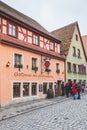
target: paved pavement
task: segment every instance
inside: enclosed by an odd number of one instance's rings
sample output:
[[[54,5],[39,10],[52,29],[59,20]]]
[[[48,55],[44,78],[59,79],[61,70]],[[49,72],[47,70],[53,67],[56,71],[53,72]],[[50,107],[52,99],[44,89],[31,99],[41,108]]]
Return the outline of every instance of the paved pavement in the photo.
[[[0,112],[0,117],[2,118],[0,122],[0,130],[54,130],[87,130],[87,95],[85,94],[84,93],[82,97],[81,95],[81,100],[74,100],[71,98],[61,97],[63,96],[58,97],[54,99],[49,99],[44,100],[34,101],[29,104],[29,103],[20,104],[17,106],[18,105],[14,105],[10,107],[1,109]],[[16,115],[18,116],[15,116]],[[8,118],[9,117],[11,118]]]
[[[42,107],[41,109],[37,109],[26,113],[15,116],[11,118],[9,118],[5,120],[0,121],[0,130],[87,130],[87,96],[85,93],[82,97],[81,95],[81,100],[74,100],[71,98],[68,99],[62,102],[56,102],[57,99],[54,99],[55,103],[47,106],[48,107]],[[51,100],[47,101],[48,100],[43,100],[44,103],[48,103],[46,102],[52,103],[53,99],[51,102]],[[38,101],[37,103],[39,103]],[[42,104],[42,101],[41,102]],[[24,109],[24,106],[23,107]]]
[[[22,103],[20,103],[6,107],[2,108],[0,108],[0,121],[8,118],[13,117],[17,115],[25,113],[33,110],[42,108],[56,103],[57,102],[61,102],[62,101],[69,100],[64,96],[65,97],[59,96],[54,98],[48,99],[42,99],[30,101]]]

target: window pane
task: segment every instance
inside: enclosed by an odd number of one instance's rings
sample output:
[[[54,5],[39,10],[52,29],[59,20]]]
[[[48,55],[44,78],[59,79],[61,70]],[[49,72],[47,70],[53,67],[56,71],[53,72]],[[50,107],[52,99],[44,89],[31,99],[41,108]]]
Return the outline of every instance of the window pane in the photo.
[[[49,83],[49,89],[52,89],[53,87],[53,83]]]
[[[60,70],[60,68],[59,63],[56,63],[56,70]]]
[[[13,97],[15,98],[16,97],[20,97],[20,87],[21,83],[13,83]]]
[[[16,68],[18,65],[22,65],[22,55],[18,54],[14,54],[14,64]]]
[[[23,83],[23,96],[29,96],[29,83]]]
[[[34,44],[38,45],[38,37],[39,36],[35,35],[34,34],[33,39]]]
[[[71,72],[71,63],[68,62],[67,65],[67,71],[70,72]]]
[[[47,94],[47,83],[43,83],[43,94]]]
[[[36,66],[37,68],[37,59],[36,58],[32,58],[32,68],[33,70]]]
[[[50,42],[50,50],[54,50],[54,43]]]
[[[77,48],[73,47],[73,56],[76,56],[76,49]]]
[[[31,91],[32,97],[33,95],[37,95],[37,83],[32,83],[32,90],[31,88],[32,92]]]
[[[9,25],[9,35],[16,36],[16,27],[14,25],[10,24]]]

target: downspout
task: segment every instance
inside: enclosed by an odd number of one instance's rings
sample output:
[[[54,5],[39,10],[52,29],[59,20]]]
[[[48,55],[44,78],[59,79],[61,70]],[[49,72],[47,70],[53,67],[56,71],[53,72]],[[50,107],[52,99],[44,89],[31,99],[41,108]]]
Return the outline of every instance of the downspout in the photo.
[[[41,75],[42,73],[42,54],[41,56]]]

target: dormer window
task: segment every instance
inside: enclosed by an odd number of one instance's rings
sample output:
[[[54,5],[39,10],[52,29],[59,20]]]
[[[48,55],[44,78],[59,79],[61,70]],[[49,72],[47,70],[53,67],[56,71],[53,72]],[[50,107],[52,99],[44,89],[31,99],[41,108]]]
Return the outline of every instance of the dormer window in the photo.
[[[16,26],[10,23],[8,25],[8,34],[12,36],[16,37]]]
[[[34,34],[33,37],[33,44],[38,45],[39,45],[39,40],[38,35]]]
[[[49,46],[50,50],[54,51],[54,43],[52,42],[51,41]]]

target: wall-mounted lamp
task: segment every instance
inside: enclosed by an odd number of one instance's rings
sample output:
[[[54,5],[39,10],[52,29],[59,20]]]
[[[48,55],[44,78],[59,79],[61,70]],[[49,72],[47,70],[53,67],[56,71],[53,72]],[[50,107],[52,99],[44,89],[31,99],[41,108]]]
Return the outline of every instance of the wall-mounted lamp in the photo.
[[[6,67],[9,67],[10,66],[10,62],[8,61],[6,65]]]

